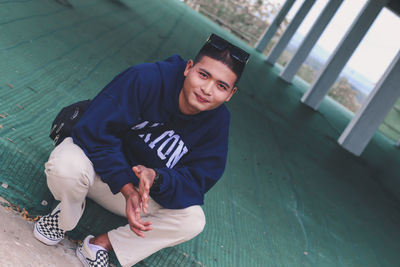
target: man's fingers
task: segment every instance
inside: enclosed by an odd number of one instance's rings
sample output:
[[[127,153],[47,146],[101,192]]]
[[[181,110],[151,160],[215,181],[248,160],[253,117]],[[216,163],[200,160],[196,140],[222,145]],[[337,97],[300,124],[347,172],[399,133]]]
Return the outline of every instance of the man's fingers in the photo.
[[[147,206],[148,198],[148,194],[146,193],[145,192],[142,196],[142,206],[144,203],[146,207]]]
[[[143,231],[147,231],[151,230],[151,227],[149,227],[151,224],[151,222],[143,222],[140,215],[140,208],[137,208],[136,207],[134,216],[130,216],[130,220],[128,220],[131,226],[135,226],[134,227]]]
[[[136,216],[136,217],[134,221],[133,220],[134,225],[136,225],[139,229],[143,231],[147,231],[151,230],[151,227],[149,227],[151,224],[151,222],[145,221],[147,222],[142,221],[142,220],[140,216],[140,212],[138,216]]]
[[[144,191],[149,192],[150,188],[150,182],[146,179],[141,179],[139,183],[139,190],[140,190]]]
[[[139,229],[133,225],[130,225],[130,229],[137,235],[140,237],[144,238],[145,237],[144,232],[152,230],[151,226],[150,228],[151,223],[149,222],[142,222],[147,225],[149,225],[143,230]]]
[[[144,233],[132,226],[130,226],[131,231],[132,231],[138,236],[143,238],[145,237]]]
[[[151,183],[153,183],[149,180],[151,180],[149,172],[150,169],[147,169],[145,166],[141,165],[137,165],[131,168],[133,169],[133,170],[140,180],[139,185],[139,194],[141,199],[143,212],[147,213],[149,195],[150,191]]]
[[[146,221],[147,222],[143,222],[140,218],[135,218],[135,217],[133,218],[128,218],[129,226],[130,224],[131,229],[133,228],[138,230],[139,231],[148,231],[152,230],[151,224],[153,223]]]
[[[143,165],[137,165],[133,167],[132,168],[132,169],[135,173],[137,176],[143,171],[144,167]]]
[[[137,167],[137,166],[133,167],[132,169],[134,172],[136,176],[140,176],[140,171]]]
[[[145,221],[147,222],[143,222],[141,223],[145,226],[149,226],[153,224],[149,221]],[[150,230],[151,230],[151,229],[150,228]]]
[[[133,227],[140,229],[144,228],[145,226],[140,224],[140,223],[137,222],[137,219],[135,215],[130,215],[132,216],[128,216],[128,221],[130,226]]]
[[[141,195],[142,204],[142,208],[144,213],[147,213],[148,203],[149,196],[147,191],[143,192],[139,195]]]
[[[144,232],[152,230],[151,223],[152,222],[143,222],[141,218],[141,202],[143,206],[142,197],[142,195],[136,191],[135,190],[136,194],[132,195],[131,194],[127,200],[126,207],[126,216],[128,220],[130,228],[136,235],[140,237],[144,237],[143,231]]]
[[[143,180],[142,179],[139,185],[139,193],[141,198],[142,204],[142,208],[144,213],[147,213],[148,204],[149,194],[149,186],[145,184],[147,183],[145,182],[142,183]]]
[[[150,226],[150,225],[145,226],[143,222],[135,221],[133,221],[131,226],[132,226],[139,230],[144,231],[148,231],[152,229]]]
[[[134,225],[134,222],[142,220],[141,219],[140,215],[141,211],[140,202],[138,199],[132,199],[132,202],[128,201],[127,204],[126,214],[127,216],[128,221],[131,226]],[[137,225],[136,227],[138,227]],[[139,227],[141,227],[140,225]]]
[[[143,232],[146,232],[152,230],[151,223],[152,222],[142,222],[141,220],[139,221],[133,221],[131,225],[130,223],[130,228],[134,233],[140,237],[144,238],[145,236]]]

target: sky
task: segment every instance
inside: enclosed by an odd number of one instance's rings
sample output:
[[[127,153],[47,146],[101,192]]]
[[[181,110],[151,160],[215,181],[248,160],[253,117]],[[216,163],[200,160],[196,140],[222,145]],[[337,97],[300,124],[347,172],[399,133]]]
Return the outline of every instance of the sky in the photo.
[[[400,48],[400,17],[385,7],[379,14],[360,44],[353,54],[347,64],[356,71],[367,77],[371,82],[376,83],[383,74]],[[329,52],[333,52],[357,16],[360,11],[367,1],[365,0],[344,0],[339,9],[318,41],[317,44]],[[297,31],[302,35],[306,35],[309,30],[328,1],[329,0],[317,0],[313,7]],[[287,17],[291,19],[303,2],[303,0],[296,0]],[[286,0],[270,0],[283,4]]]

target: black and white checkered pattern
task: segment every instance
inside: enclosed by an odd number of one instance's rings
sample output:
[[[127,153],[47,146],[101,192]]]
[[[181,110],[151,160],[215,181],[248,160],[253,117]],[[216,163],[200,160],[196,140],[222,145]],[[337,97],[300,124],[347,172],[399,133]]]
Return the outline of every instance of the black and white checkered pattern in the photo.
[[[54,241],[58,241],[64,238],[66,232],[59,228],[58,223],[59,216],[60,210],[56,210],[53,214],[49,214],[44,216],[39,219],[35,226],[37,230],[41,235],[50,240]]]
[[[83,243],[79,245],[78,249],[79,253],[84,257],[81,257],[81,261],[82,259],[85,261],[84,264],[85,266],[94,267],[109,267],[109,256],[107,251],[105,250],[99,250],[97,251],[95,259],[92,260],[85,255],[83,248],[82,250]]]

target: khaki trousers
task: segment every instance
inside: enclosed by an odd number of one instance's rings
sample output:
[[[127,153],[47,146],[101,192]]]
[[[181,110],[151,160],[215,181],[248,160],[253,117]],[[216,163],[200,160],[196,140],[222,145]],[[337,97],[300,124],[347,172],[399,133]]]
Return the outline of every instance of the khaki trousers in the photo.
[[[60,201],[61,210],[59,220],[60,228],[67,231],[72,230],[76,226],[84,211],[86,195],[108,210],[118,215],[126,217],[125,210],[126,201],[121,193],[114,195],[107,186],[95,172],[92,163],[80,147],[73,143],[72,138],[68,137],[51,152],[48,162],[44,165],[48,186],[56,200]],[[173,246],[191,239],[200,233],[205,225],[205,217],[201,206],[193,206],[183,209],[165,209],[150,198],[149,203],[148,214],[142,214],[143,220],[152,222],[152,230],[145,233],[145,238],[137,237],[130,229],[129,224],[110,231],[108,236],[119,261],[122,266],[131,266],[152,254],[163,248]]]

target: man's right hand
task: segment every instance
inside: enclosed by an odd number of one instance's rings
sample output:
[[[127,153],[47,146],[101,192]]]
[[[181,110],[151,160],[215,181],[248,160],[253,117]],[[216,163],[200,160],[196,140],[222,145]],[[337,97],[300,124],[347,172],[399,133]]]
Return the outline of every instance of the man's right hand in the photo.
[[[126,215],[131,229],[134,233],[140,237],[145,237],[144,232],[152,230],[151,226],[151,222],[143,222],[140,215],[141,213],[141,198],[138,191],[136,189],[130,182],[122,187],[120,191],[124,196],[126,200]]]

